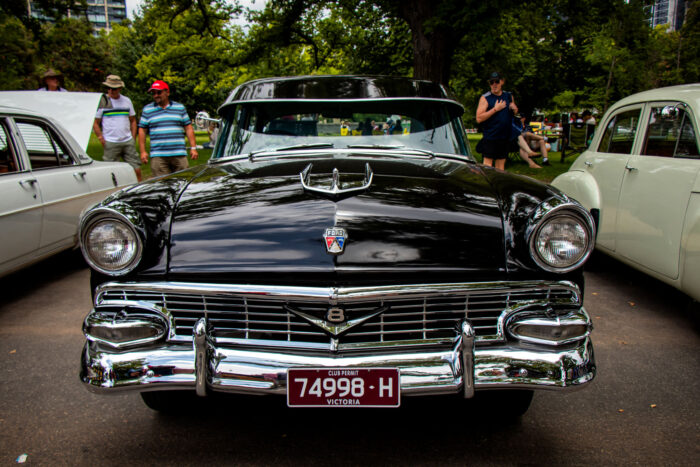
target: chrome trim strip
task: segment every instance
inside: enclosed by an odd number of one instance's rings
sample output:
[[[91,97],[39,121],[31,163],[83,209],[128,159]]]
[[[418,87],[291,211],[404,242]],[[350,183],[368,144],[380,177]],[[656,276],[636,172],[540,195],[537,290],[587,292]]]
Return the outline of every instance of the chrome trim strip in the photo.
[[[489,294],[500,291],[531,292],[554,288],[568,289],[576,299],[577,304],[581,302],[579,287],[571,281],[539,281],[510,281],[487,282],[419,284],[357,287],[326,287],[280,286],[206,283],[171,282],[162,281],[150,282],[108,282],[97,287],[95,293],[95,305],[99,304],[103,292],[117,290],[188,294],[198,294],[216,296],[244,296],[262,300],[277,300],[283,297],[289,300],[300,300],[330,303],[337,301],[347,302],[397,298],[403,299],[447,296],[461,293],[478,294]]]
[[[247,161],[252,153],[256,158],[268,157],[285,158],[305,158],[326,156],[330,159],[337,155],[349,157],[357,156],[365,158],[368,157],[393,157],[399,159],[404,159],[418,156],[425,160],[428,151],[419,149],[407,148],[403,150],[383,149],[338,148],[316,149],[310,149],[302,151],[278,151],[273,148],[251,152],[231,155],[210,159],[208,163],[224,163],[234,161],[239,159]],[[465,163],[476,163],[471,155],[434,152],[430,158],[434,157],[453,160]]]
[[[373,98],[357,98],[335,99],[322,99],[318,98],[314,99],[300,98],[275,98],[243,100],[237,100],[227,101],[219,107],[218,112],[221,115],[221,110],[232,105],[243,104],[266,104],[289,103],[343,103],[374,102],[409,101],[446,103],[458,107],[464,108],[462,104],[452,99],[446,98],[416,97],[375,97]],[[234,89],[233,94],[236,90]]]
[[[299,342],[262,340],[238,338],[216,337],[211,340],[216,344],[230,346],[246,346],[264,349],[269,349],[273,351],[276,349],[286,349],[290,351],[324,351],[333,350],[328,343]],[[455,338],[436,338],[417,341],[398,341],[367,343],[349,343],[339,344],[335,350],[343,352],[356,352],[368,350],[374,350],[389,349],[393,347],[400,347],[407,350],[429,347],[438,347],[455,343]],[[173,341],[190,341],[186,338],[179,339],[184,335]]]

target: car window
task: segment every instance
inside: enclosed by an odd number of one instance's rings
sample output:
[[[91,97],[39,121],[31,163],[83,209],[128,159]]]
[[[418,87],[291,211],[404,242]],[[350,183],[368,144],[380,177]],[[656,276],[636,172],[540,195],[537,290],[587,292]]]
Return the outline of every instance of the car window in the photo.
[[[5,122],[0,122],[0,174],[17,172],[19,170],[14,149],[10,142],[9,134]]]
[[[609,120],[598,148],[598,152],[616,153],[623,154],[630,154],[633,146],[639,122],[641,109],[637,109],[627,110],[616,114]]]
[[[678,141],[674,157],[683,157],[700,158],[700,151],[698,145],[697,136],[693,126],[692,117],[690,113],[684,111],[684,116]]]
[[[35,121],[24,121],[18,120],[17,126],[28,153],[31,167],[33,170],[45,168],[74,165],[75,162],[64,144],[57,136],[52,128],[42,123]]]
[[[691,116],[683,108],[659,105],[652,107],[646,132],[642,155],[649,155],[665,157],[699,157],[696,135],[692,123]]]

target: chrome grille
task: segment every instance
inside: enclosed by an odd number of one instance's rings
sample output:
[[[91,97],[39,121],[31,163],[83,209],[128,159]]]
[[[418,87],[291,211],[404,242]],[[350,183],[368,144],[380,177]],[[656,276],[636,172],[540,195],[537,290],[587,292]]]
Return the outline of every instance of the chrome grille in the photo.
[[[341,335],[335,345],[365,347],[402,343],[413,345],[429,342],[454,340],[460,322],[466,318],[472,323],[478,343],[503,339],[498,320],[507,309],[527,303],[536,303],[544,307],[578,304],[579,300],[578,288],[570,283],[539,283],[535,286],[505,287],[501,285],[490,291],[486,283],[476,287],[471,284],[461,284],[464,288],[452,287],[446,292],[432,293],[416,292],[409,286],[383,294],[384,288],[361,289],[363,293],[324,299],[322,293],[314,294],[311,300],[300,299],[304,294],[295,293],[288,295],[253,292],[241,293],[213,289],[211,285],[205,290],[196,290],[196,284],[181,288],[153,285],[140,290],[138,284],[121,287],[117,284],[107,284],[97,295],[96,304],[105,306],[115,301],[144,302],[160,307],[172,317],[171,340],[191,340],[193,327],[200,318],[206,317],[213,338],[240,343],[253,342],[260,345],[327,348],[333,339],[320,328],[287,310],[291,308],[321,318],[325,315],[332,302],[344,310],[347,318],[360,317],[386,306],[386,311]],[[363,299],[363,295],[370,295],[371,299]]]

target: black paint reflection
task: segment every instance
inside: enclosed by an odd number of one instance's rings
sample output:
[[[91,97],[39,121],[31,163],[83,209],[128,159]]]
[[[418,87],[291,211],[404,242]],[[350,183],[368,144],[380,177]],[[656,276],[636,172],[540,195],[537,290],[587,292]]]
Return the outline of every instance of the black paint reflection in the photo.
[[[480,172],[467,164],[436,160],[404,161],[351,158],[298,160],[282,163],[242,163],[210,168],[196,178],[182,195],[172,225],[171,268],[172,272],[217,271],[263,268],[286,268],[306,270],[331,270],[337,267],[359,267],[365,264],[390,267],[443,267],[462,270],[504,270],[502,222],[497,202]],[[374,182],[368,191],[340,201],[303,191],[298,174],[311,160],[316,177],[338,168],[349,180],[350,174],[363,173],[365,163],[370,163],[374,171]],[[325,229],[334,226],[347,228],[349,237],[345,252],[337,257],[327,254],[323,236]]]
[[[140,212],[147,226],[148,236],[145,259],[136,274],[155,276],[159,274],[195,280],[240,278],[278,283],[337,277],[388,280],[425,271],[439,273],[442,280],[489,280],[508,277],[542,278],[543,274],[530,260],[526,240],[531,214],[540,201],[558,194],[533,180],[479,167],[474,164],[440,158],[407,158],[327,153],[313,158],[300,155],[239,161],[193,169],[142,184],[111,197],[128,203]],[[315,184],[325,184],[336,167],[340,173],[340,181],[350,183],[363,175],[368,162],[374,172],[373,182],[368,190],[343,199],[304,191],[298,175],[309,163],[313,164],[311,176]],[[323,235],[326,229],[335,226],[346,228],[349,237],[343,255],[328,255]],[[391,272],[381,279],[382,270]],[[93,285],[100,282],[101,278],[93,278]]]

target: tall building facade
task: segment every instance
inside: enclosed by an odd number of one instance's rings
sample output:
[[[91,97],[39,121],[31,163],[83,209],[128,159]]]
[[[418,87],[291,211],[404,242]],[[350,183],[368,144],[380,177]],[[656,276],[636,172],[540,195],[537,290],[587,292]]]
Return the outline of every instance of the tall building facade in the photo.
[[[87,16],[89,21],[93,24],[96,29],[105,29],[109,32],[114,24],[118,24],[127,18],[126,0],[88,0]]]
[[[669,31],[679,30],[684,23],[688,0],[659,0],[652,3],[650,21],[652,28],[661,25],[669,25]]]
[[[87,17],[88,21],[94,26],[95,30],[103,29],[110,32],[114,24],[118,24],[127,18],[126,0],[87,0],[87,9],[83,11],[81,7],[80,11],[71,9],[68,13],[68,17]],[[32,0],[27,0],[27,7],[29,15],[42,20],[49,20],[42,12],[35,7]]]

